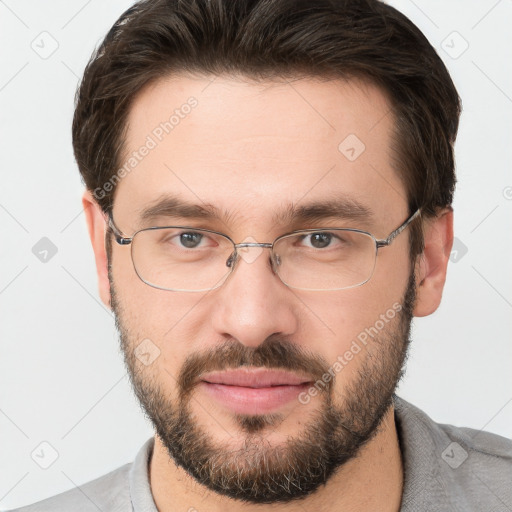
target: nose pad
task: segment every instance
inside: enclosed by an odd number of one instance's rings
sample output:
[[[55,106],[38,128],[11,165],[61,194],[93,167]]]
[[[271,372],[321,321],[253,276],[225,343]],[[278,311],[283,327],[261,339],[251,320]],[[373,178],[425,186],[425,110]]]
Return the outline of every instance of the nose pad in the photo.
[[[234,268],[239,258],[239,256],[236,250],[234,250],[233,253],[232,252],[230,256],[226,261],[226,266],[232,270],[234,270]]]
[[[280,254],[272,253],[271,258],[272,268],[274,273],[277,274],[278,274],[278,268],[281,264],[281,259],[279,255]]]

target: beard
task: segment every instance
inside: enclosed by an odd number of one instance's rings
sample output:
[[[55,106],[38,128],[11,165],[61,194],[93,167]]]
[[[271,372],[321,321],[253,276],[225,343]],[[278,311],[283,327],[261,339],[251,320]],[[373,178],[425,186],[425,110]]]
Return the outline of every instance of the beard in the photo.
[[[248,347],[235,340],[225,342],[203,352],[196,352],[186,358],[176,378],[177,401],[169,399],[169,392],[162,388],[156,379],[141,370],[134,349],[139,339],[128,329],[121,302],[116,293],[110,271],[111,305],[114,312],[125,362],[134,392],[171,459],[199,483],[211,491],[241,502],[257,504],[287,503],[312,495],[332,477],[338,469],[357,456],[360,451],[378,432],[382,421],[393,404],[393,393],[404,374],[410,340],[410,329],[416,295],[414,272],[410,276],[406,291],[400,303],[402,307],[390,323],[368,342],[367,350],[356,357],[365,357],[355,375],[345,386],[338,404],[336,400],[335,378],[331,379],[318,394],[319,406],[310,414],[297,435],[287,437],[285,442],[272,444],[267,438],[286,418],[281,413],[252,415],[234,414],[233,418],[244,439],[240,446],[234,447],[227,442],[220,442],[196,421],[191,407],[194,390],[203,372],[250,366],[304,372],[323,384],[322,376],[327,374],[330,366],[322,357],[308,352],[279,336],[272,335],[255,348]]]

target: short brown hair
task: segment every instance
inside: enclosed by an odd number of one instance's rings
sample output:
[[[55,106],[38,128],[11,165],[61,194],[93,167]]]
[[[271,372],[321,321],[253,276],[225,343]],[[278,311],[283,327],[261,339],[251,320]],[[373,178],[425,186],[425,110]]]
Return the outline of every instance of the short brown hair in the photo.
[[[90,59],[77,93],[72,132],[74,153],[82,177],[89,191],[103,190],[103,185],[111,180],[120,164],[129,109],[136,94],[148,83],[173,73],[237,74],[260,80],[283,77],[311,76],[366,79],[382,88],[390,99],[395,122],[393,150],[395,169],[405,185],[410,213],[421,207],[424,216],[434,216],[439,209],[451,205],[456,181],[453,150],[460,114],[460,100],[446,67],[426,38],[412,22],[391,6],[377,0],[142,0],[121,15]],[[424,250],[421,223],[414,222],[411,227],[411,259]],[[108,187],[110,192],[95,196],[102,209],[107,213],[112,209],[115,187]]]

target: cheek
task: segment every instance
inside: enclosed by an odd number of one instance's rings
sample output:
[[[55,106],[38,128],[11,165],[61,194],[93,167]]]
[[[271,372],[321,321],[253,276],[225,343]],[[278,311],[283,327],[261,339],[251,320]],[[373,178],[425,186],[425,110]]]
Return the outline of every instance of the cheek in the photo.
[[[322,294],[312,294],[300,296],[306,306],[302,323],[303,332],[300,336],[310,348],[323,356],[339,382],[348,382],[354,378],[357,371],[368,355],[368,350],[378,350],[380,346],[375,345],[372,335],[382,338],[397,330],[402,302],[408,280],[408,270],[406,264],[397,272],[393,271],[377,273],[366,283],[362,286],[337,292],[326,292]]]
[[[371,326],[379,319],[381,315],[393,309],[394,304],[401,301],[407,281],[405,275],[399,284],[381,283],[372,279],[361,287],[333,292],[324,292],[320,295],[301,296],[302,301],[306,306],[302,323],[305,329],[309,331],[309,336],[316,334],[317,339],[321,334],[328,346],[341,351],[347,343],[367,327]]]
[[[133,266],[129,249],[120,251],[114,254],[112,269],[112,277],[117,299],[122,308],[124,320],[131,326],[140,330],[157,333],[159,338],[167,332],[191,309],[198,298],[194,299],[193,294],[189,294],[160,290],[145,283],[138,277]]]
[[[130,344],[135,348],[146,339],[157,347],[160,352],[158,363],[171,371],[177,367],[178,361],[182,361],[194,347],[200,337],[198,330],[201,323],[197,321],[195,311],[197,306],[204,298],[202,293],[184,293],[159,290],[148,285],[139,279],[133,268],[129,251],[125,254],[114,254],[115,263],[112,268],[112,276],[121,325],[127,333]]]

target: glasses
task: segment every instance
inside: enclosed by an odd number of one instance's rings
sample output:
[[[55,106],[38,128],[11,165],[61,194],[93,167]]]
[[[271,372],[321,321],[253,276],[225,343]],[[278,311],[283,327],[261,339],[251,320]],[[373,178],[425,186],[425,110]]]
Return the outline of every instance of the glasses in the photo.
[[[319,228],[296,231],[279,236],[273,243],[244,242],[236,244],[229,236],[212,230],[181,226],[150,227],[139,230],[130,237],[124,236],[115,226],[111,212],[109,216],[109,225],[119,246],[131,245],[131,256],[136,274],[145,283],[156,288],[170,291],[197,292],[213,290],[221,286],[233,271],[241,258],[251,264],[265,248],[270,249],[270,261],[273,271],[286,286],[295,289],[313,291],[335,291],[360,286],[369,281],[374,272],[378,250],[389,245],[420,213],[419,209],[385,239],[377,239],[369,232],[350,228]],[[255,248],[251,256],[249,248]]]

